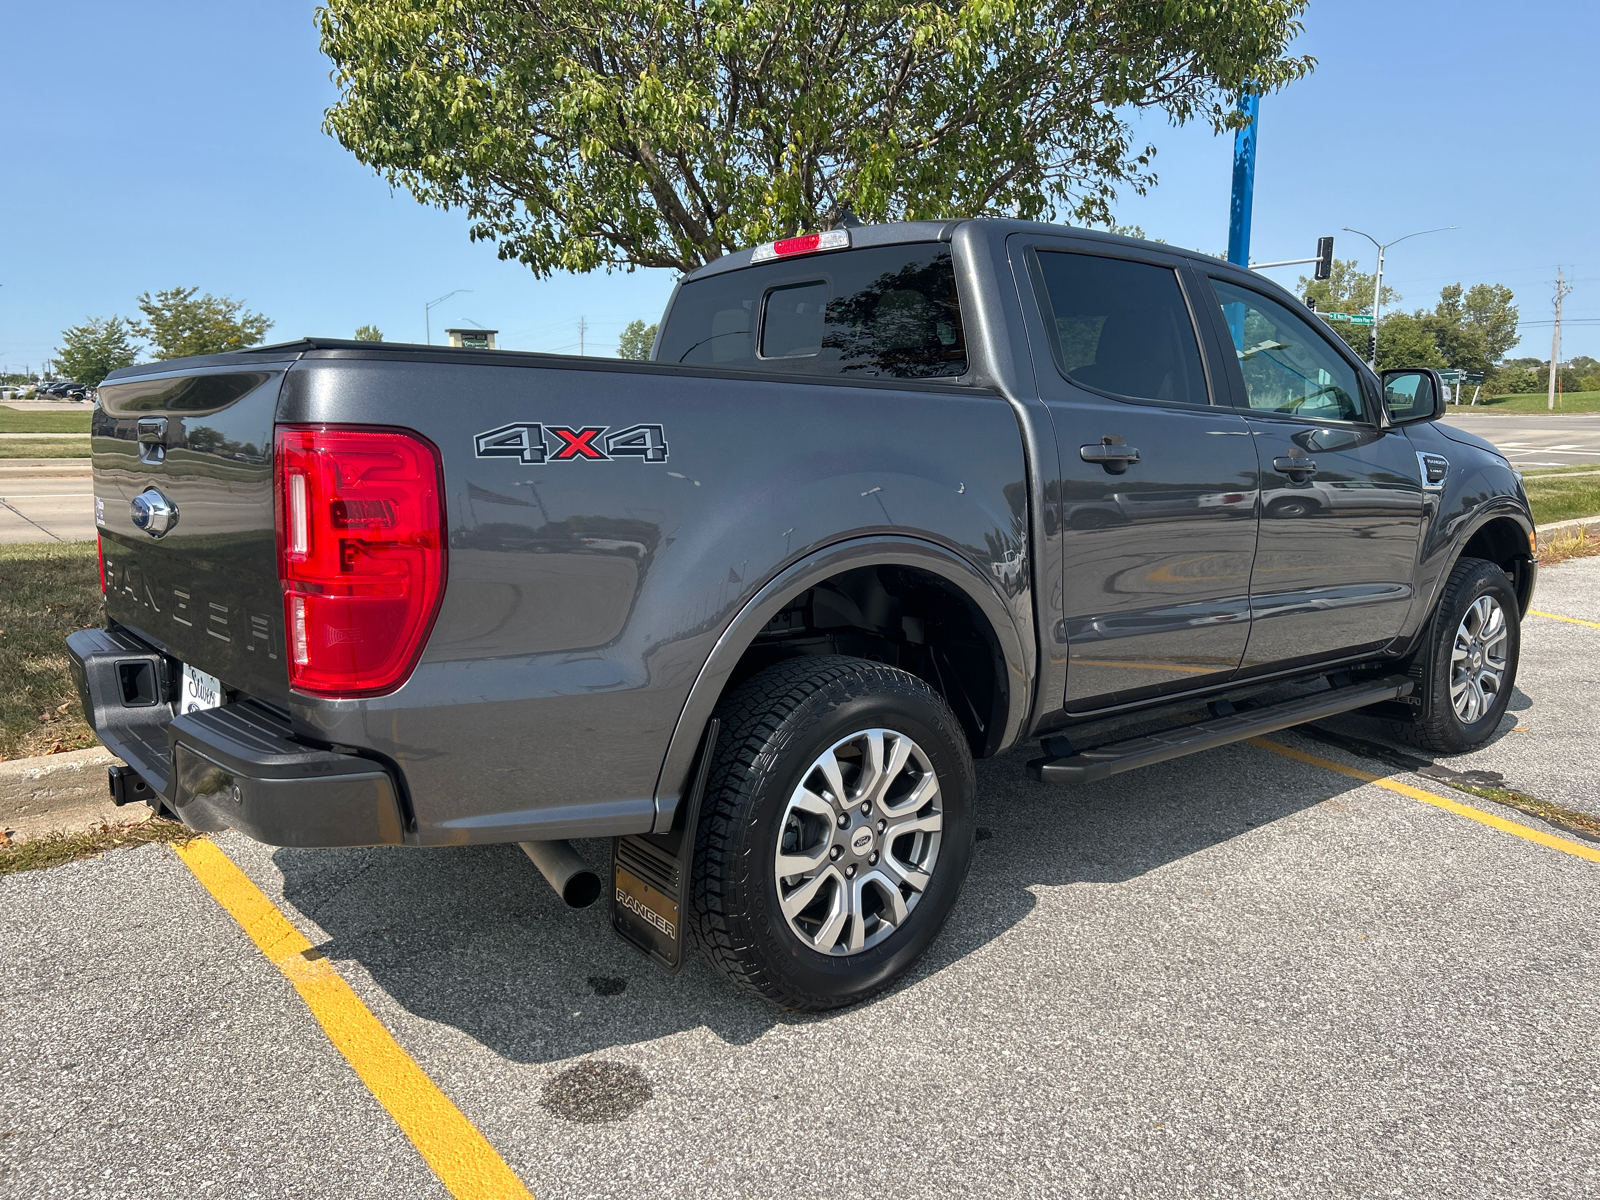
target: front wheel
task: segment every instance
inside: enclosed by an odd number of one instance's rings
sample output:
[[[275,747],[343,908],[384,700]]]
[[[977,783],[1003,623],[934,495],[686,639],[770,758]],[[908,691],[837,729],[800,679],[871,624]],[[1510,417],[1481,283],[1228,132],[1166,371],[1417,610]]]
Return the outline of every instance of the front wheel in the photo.
[[[965,735],[946,703],[922,679],[881,664],[837,655],[787,659],[743,683],[718,708],[724,723],[702,812],[695,858],[693,927],[700,950],[730,980],[791,1010],[821,1011],[854,1003],[884,988],[914,963],[942,927],[960,892],[973,851],[975,774]]]
[[[1520,650],[1519,602],[1508,576],[1496,563],[1464,558],[1456,564],[1441,594],[1439,605],[1410,672],[1418,685],[1410,718],[1389,723],[1392,731],[1403,740],[1437,753],[1460,753],[1477,748],[1495,733],[1511,699]]]

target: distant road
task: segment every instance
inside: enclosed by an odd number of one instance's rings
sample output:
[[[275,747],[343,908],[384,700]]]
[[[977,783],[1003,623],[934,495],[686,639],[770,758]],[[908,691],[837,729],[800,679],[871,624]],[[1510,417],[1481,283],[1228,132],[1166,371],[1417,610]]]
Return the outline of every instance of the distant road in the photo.
[[[1484,438],[1496,445],[1514,465],[1525,468],[1600,463],[1600,414],[1492,416],[1453,412],[1444,419],[1445,423]]]
[[[94,539],[96,535],[93,513],[90,459],[0,459],[0,543],[43,543]]]

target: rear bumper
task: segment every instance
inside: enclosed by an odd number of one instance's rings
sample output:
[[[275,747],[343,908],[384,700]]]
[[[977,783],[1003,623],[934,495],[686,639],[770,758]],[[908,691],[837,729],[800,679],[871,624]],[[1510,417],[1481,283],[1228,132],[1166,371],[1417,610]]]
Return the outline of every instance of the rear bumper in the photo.
[[[104,743],[138,773],[186,825],[205,832],[231,828],[272,846],[341,847],[401,844],[404,835],[396,782],[384,764],[354,754],[314,748],[295,741],[288,719],[248,699],[205,711],[173,715],[171,673],[179,669],[170,659],[126,630],[84,629],[66,638],[71,666],[88,720]]]

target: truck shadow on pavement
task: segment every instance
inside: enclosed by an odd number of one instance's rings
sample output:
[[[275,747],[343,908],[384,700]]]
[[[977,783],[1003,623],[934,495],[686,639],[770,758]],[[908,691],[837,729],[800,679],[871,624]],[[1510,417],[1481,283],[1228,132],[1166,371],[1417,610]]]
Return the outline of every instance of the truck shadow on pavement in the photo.
[[[417,1017],[455,1027],[509,1061],[535,1063],[566,1059],[703,1028],[728,1044],[748,1044],[777,1025],[800,1025],[831,1019],[785,1012],[734,990],[695,956],[676,977],[668,976],[610,933],[605,903],[577,912],[565,908],[515,845],[432,850],[276,850],[272,859],[283,874],[283,898],[330,935],[318,948],[333,960],[358,964],[398,1004]],[[886,995],[915,989],[940,971],[978,951],[1027,918],[1037,904],[1031,888],[1120,884],[1348,791],[1349,781],[1330,777],[1311,786],[1275,786],[1276,766],[1259,752],[1234,746],[1075,789],[1036,784],[1025,777],[1024,763],[1038,752],[1032,745],[979,765],[978,842],[966,887],[949,923],[921,962]],[[578,843],[589,861],[604,864],[608,843]]]

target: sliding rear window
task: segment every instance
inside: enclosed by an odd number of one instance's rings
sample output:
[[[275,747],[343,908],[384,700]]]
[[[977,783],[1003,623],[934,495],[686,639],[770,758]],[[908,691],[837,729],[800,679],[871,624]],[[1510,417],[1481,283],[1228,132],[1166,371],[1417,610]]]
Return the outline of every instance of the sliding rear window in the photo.
[[[658,351],[658,361],[854,378],[944,378],[964,375],[968,366],[950,248],[938,242],[825,253],[715,275],[682,285],[668,315]]]

